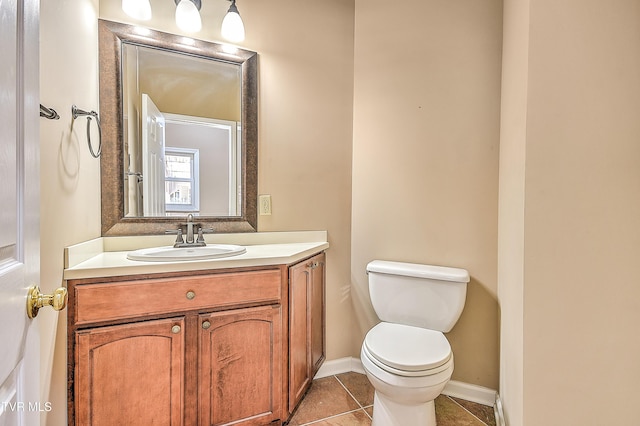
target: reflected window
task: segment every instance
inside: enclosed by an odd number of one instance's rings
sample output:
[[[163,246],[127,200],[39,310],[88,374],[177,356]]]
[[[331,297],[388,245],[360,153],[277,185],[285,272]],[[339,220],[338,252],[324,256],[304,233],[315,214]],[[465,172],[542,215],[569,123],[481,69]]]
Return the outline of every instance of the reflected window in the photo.
[[[200,199],[199,188],[199,149],[190,149],[167,147],[165,149],[165,203],[167,212],[190,212],[195,213],[199,212]]]

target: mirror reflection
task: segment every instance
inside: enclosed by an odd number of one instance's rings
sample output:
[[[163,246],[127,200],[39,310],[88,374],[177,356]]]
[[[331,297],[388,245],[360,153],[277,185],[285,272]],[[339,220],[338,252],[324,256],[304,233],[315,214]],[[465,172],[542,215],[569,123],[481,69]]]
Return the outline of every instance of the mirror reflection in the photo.
[[[237,64],[215,61],[129,43],[123,43],[122,54],[125,174],[124,201],[125,217],[156,217],[192,214],[196,216],[238,216],[241,212],[240,194],[241,189],[241,67]]]

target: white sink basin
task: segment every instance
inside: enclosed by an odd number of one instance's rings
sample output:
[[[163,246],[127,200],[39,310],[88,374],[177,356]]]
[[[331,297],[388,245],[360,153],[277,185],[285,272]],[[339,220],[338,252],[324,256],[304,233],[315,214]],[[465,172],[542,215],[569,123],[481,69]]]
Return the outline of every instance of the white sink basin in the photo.
[[[128,253],[127,258],[131,260],[141,261],[164,262],[195,260],[204,260],[221,258],[235,256],[246,252],[246,248],[242,246],[222,244],[210,244],[210,245],[199,247],[187,247],[175,248],[171,246],[156,247],[136,250]]]

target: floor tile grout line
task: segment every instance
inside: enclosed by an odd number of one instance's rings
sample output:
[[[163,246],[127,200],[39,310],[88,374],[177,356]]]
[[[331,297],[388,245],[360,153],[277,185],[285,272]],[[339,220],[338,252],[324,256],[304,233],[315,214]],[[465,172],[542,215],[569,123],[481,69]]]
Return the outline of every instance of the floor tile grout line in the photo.
[[[339,375],[332,375],[332,376],[346,392],[356,404],[359,408],[349,410],[331,415],[302,424],[299,426],[306,426],[317,425],[321,422],[352,414],[362,410],[367,418],[372,419],[372,416],[367,411],[368,408],[373,408],[373,404],[370,404],[365,407],[354,395],[338,376]],[[469,415],[478,422],[478,425],[485,426],[489,426],[493,422],[481,420],[480,416],[475,414],[469,409],[452,397],[443,394],[442,396],[446,398],[456,406],[459,410],[460,415],[466,414]]]
[[[487,423],[482,420],[479,418],[474,414],[468,410],[467,409],[452,398],[448,396],[444,395],[455,404],[461,408],[472,416],[479,421],[482,425],[487,426]]]
[[[365,410],[361,407],[352,410],[340,413],[335,414],[324,418],[315,420],[311,422],[304,424],[300,426],[306,426],[311,425],[327,420],[341,416],[347,414],[353,413],[359,411],[363,411],[368,415]]]
[[[336,375],[333,376],[345,390],[358,405],[365,413],[368,416],[371,420],[371,416],[369,414],[360,403],[353,395],[346,386]]]

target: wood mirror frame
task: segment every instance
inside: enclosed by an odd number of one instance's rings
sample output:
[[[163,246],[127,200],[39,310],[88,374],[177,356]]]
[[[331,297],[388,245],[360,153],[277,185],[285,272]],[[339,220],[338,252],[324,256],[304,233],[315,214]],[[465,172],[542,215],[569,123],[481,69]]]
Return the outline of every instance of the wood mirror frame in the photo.
[[[213,229],[217,233],[257,231],[257,158],[258,154],[257,109],[257,53],[234,47],[230,49],[224,45],[109,21],[99,20],[99,92],[102,135],[101,174],[102,236],[163,234],[166,230],[175,229],[186,220],[181,216],[158,217],[124,217],[124,157],[123,102],[121,64],[122,42],[162,49],[191,56],[237,64],[241,67],[242,81],[241,96],[242,178],[242,210],[240,216],[224,217],[198,216],[196,222]]]

